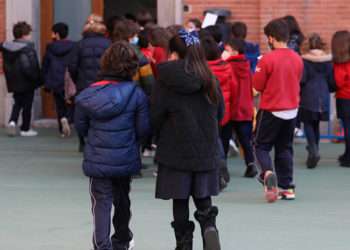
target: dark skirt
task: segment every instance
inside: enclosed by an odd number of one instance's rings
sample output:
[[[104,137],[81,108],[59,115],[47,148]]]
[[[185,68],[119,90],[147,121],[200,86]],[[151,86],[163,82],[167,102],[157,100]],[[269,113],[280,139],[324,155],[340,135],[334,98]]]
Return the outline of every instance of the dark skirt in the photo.
[[[300,108],[298,114],[298,118],[299,116],[300,121],[304,122],[317,121],[329,121],[330,114],[328,113],[330,112],[314,112],[309,110],[303,109],[305,108]]]
[[[349,118],[350,116],[350,99],[338,99],[336,100],[337,114],[338,118]]]
[[[215,196],[219,194],[219,169],[205,172],[191,172],[175,170],[170,168],[165,167],[160,165],[158,169],[158,174],[156,184],[156,198],[161,199],[167,200],[172,199],[187,199],[191,196],[195,198],[206,198],[211,196]]]

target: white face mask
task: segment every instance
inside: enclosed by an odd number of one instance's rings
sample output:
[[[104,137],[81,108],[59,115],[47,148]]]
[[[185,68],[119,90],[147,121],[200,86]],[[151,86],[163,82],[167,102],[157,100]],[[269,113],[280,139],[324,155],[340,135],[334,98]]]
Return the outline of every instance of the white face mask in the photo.
[[[139,37],[138,36],[134,36],[131,40],[130,43],[133,45],[138,45],[139,39]]]

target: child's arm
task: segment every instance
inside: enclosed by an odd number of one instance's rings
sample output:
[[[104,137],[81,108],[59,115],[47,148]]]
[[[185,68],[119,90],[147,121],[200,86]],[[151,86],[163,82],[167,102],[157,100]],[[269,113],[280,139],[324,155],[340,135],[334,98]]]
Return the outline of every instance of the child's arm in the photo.
[[[253,86],[255,90],[259,92],[263,92],[266,86],[266,83],[268,79],[268,72],[266,60],[263,59],[265,58],[261,58],[256,68],[256,71],[253,76]]]
[[[138,94],[137,101],[136,122],[136,131],[138,140],[141,140],[149,135],[151,131],[150,123],[149,104],[148,98],[145,94],[141,89],[137,89],[137,96]]]

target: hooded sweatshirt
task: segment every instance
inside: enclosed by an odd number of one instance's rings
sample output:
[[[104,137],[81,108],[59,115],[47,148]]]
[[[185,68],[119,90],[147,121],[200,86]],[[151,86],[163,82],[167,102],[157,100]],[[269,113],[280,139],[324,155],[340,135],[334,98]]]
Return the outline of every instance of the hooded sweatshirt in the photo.
[[[0,50],[3,55],[3,67],[5,74],[6,81],[8,90],[11,93],[16,92],[20,93],[34,90],[41,85],[40,70],[39,64],[36,52],[34,48],[34,44],[32,42],[24,40],[15,40],[12,42],[5,42],[0,45]]]
[[[228,122],[232,120],[234,111],[236,109],[237,99],[237,80],[234,74],[230,65],[221,59],[212,61],[208,61],[208,65],[212,72],[219,81],[221,90],[224,98],[225,108],[225,112],[224,117],[221,121],[220,125],[223,126],[227,124]]]
[[[336,83],[337,90],[336,93],[336,97],[337,99],[341,99],[350,100],[350,60],[349,62],[343,63],[335,63],[334,66],[334,76]]]
[[[44,57],[42,66],[42,70],[45,86],[49,89],[59,93],[64,91],[64,80],[65,72],[69,62],[69,56],[74,47],[75,43],[71,41],[67,40],[59,40],[54,42],[53,42],[47,46],[46,52]]]
[[[157,145],[156,161],[162,166],[168,168],[191,172],[196,172],[212,170],[217,168],[220,161],[219,134],[218,127],[219,121],[222,117],[223,102],[219,86],[218,89],[218,103],[213,103],[205,93],[203,93],[204,81],[185,69],[185,62],[182,60],[165,63],[158,65],[159,79],[152,93],[151,118]]]
[[[233,115],[233,121],[252,121],[254,112],[253,94],[252,77],[250,69],[250,62],[246,59],[245,55],[238,55],[236,56],[232,56],[225,60],[231,65],[231,66],[236,79],[237,79],[237,93],[235,97],[235,103]]]
[[[78,95],[76,99],[75,126],[80,136],[87,136],[87,143],[85,147],[83,165],[83,170],[86,176],[101,178],[110,178],[124,176],[130,176],[138,172],[141,166],[140,151],[139,153],[140,140],[146,137],[150,133],[148,102],[147,98],[141,89],[134,82],[126,81],[107,80],[93,84]]]

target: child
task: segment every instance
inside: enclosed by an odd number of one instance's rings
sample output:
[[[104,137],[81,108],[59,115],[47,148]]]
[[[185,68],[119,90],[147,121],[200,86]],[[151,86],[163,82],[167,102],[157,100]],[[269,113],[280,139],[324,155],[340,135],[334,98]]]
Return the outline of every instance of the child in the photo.
[[[338,159],[341,166],[346,167],[350,167],[350,32],[346,31],[339,31],[334,34],[332,41],[332,48],[334,67],[334,76],[336,84],[336,92],[337,112],[338,118],[340,118],[342,122],[344,127],[345,147],[345,152]]]
[[[129,249],[131,241],[133,237],[129,227],[131,215],[129,194],[130,190],[131,176],[139,171],[141,164],[139,148],[141,140],[147,136],[150,130],[147,98],[141,89],[131,80],[138,67],[138,59],[132,47],[126,42],[116,42],[105,53],[101,61],[101,81],[93,84],[78,95],[76,99],[76,111],[75,122],[76,128],[80,134],[87,137],[83,165],[83,170],[86,176],[90,177],[90,191],[94,221],[93,245],[95,250]],[[110,238],[110,228],[112,203],[114,207],[113,225],[116,233]]]
[[[65,75],[66,69],[68,65],[69,56],[74,46],[74,42],[67,39],[68,34],[69,30],[67,25],[64,23],[56,23],[52,28],[52,36],[53,42],[47,46],[45,55],[43,59],[42,70],[44,79],[45,87],[54,93],[53,94],[56,106],[56,110],[58,121],[59,127],[59,131],[62,137],[70,136],[71,131],[68,119],[68,111],[65,99],[64,82],[65,84]]]
[[[219,82],[222,93],[224,98],[225,110],[224,116],[220,123],[220,136],[223,148],[226,159],[228,154],[229,148],[229,142],[232,137],[233,129],[232,116],[233,118],[233,109],[235,105],[236,100],[237,82],[230,65],[221,59],[221,53],[215,41],[210,35],[201,39],[201,45],[204,50],[209,68],[213,74]],[[227,184],[230,181],[229,172],[226,164],[222,165],[220,182],[221,186],[222,190]]]
[[[20,135],[26,137],[33,136],[37,136],[37,132],[31,129],[32,106],[34,97],[35,89],[41,86],[40,68],[39,63],[33,42],[31,42],[31,35],[32,29],[30,25],[25,22],[18,22],[13,27],[13,31],[14,41],[10,42],[5,42],[0,45],[0,51],[2,52],[4,61],[3,66],[5,74],[8,92],[13,93],[14,103],[9,123],[7,127],[9,136],[15,136],[17,133],[17,125],[20,113],[22,112],[22,124],[20,128]]]
[[[293,138],[300,97],[300,83],[303,71],[303,65],[302,60],[299,55],[287,47],[287,43],[289,36],[288,31],[288,27],[285,21],[281,19],[276,19],[265,25],[264,32],[268,39],[268,43],[272,51],[263,56],[259,62],[253,78],[253,85],[255,89],[261,93],[261,97],[260,108],[257,119],[257,125],[255,133],[255,151],[257,162],[261,169],[260,180],[263,181],[265,189],[265,196],[268,202],[274,202],[278,198],[291,200],[295,198],[295,193],[293,179]],[[273,168],[270,152],[274,147],[275,151],[275,165]],[[282,189],[278,193],[278,187]]]
[[[304,129],[307,141],[307,145],[308,157],[306,163],[307,167],[311,169],[316,167],[320,159],[319,149],[320,133],[320,121],[329,121],[329,116],[330,90],[333,84],[333,69],[331,61],[332,60],[332,56],[324,51],[325,45],[319,34],[312,34],[309,38],[302,56],[304,60],[304,72],[301,84],[301,99],[299,113],[300,121],[304,123]]]
[[[239,142],[243,149],[246,166],[244,177],[251,178],[255,177],[257,174],[253,152],[252,141],[253,119],[254,114],[253,93],[252,79],[249,62],[244,55],[244,51],[245,45],[243,40],[237,39],[231,39],[225,46],[225,50],[229,56],[226,60],[231,66],[238,85],[235,100],[234,110],[232,118],[234,131],[235,131]]]

